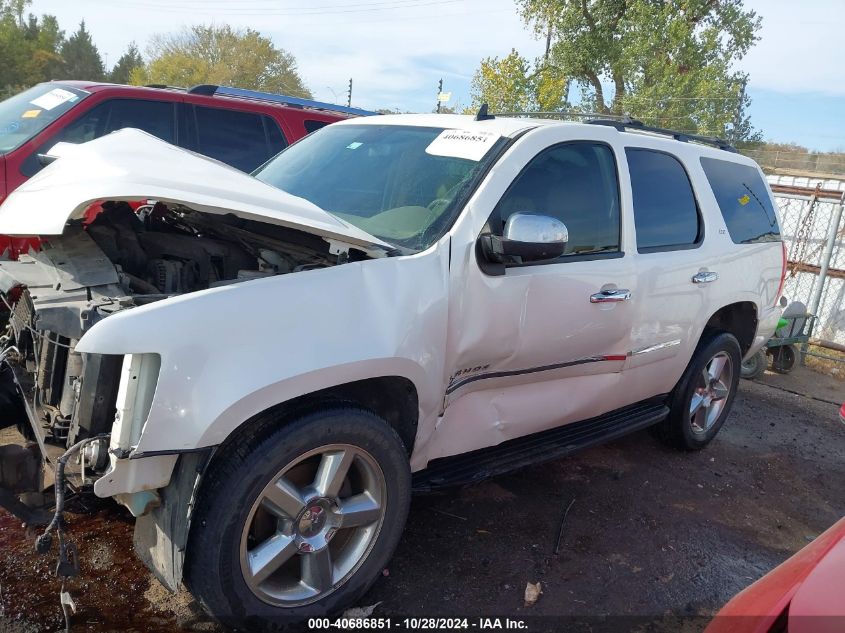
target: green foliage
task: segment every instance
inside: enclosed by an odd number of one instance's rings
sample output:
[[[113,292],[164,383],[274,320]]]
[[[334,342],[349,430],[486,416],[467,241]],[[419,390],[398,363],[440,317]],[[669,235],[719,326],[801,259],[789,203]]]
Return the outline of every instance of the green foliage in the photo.
[[[742,0],[517,0],[521,15],[537,36],[547,40],[549,46],[547,54],[538,68],[555,69],[549,98],[536,101],[557,102],[562,82],[573,79],[581,93],[581,109],[616,115],[627,113],[650,124],[745,140],[756,138],[747,116],[748,99],[742,88],[748,77],[734,69],[758,38],[761,19],[753,12],[744,8]],[[501,88],[517,91],[501,98],[506,101],[526,102],[524,87],[516,82],[501,82]],[[478,81],[479,92],[483,92],[483,83]]]
[[[155,36],[148,50],[149,62],[143,69],[136,69],[131,74],[132,84],[157,83],[180,86],[188,86],[207,83],[288,94],[292,96],[311,97],[310,93],[298,72],[295,59],[290,53],[274,47],[273,42],[252,29],[236,30],[227,25],[193,26],[179,33]]]
[[[59,28],[57,17],[50,15],[42,16],[40,26],[35,16],[29,15],[30,32],[34,34],[35,48],[34,57],[39,60],[39,81],[44,80],[57,79],[64,73],[64,61],[61,55],[61,51],[65,40],[65,32]]]
[[[473,78],[472,85],[472,106],[468,109],[475,112],[481,103],[487,103],[491,112],[557,111],[566,106],[568,81],[564,74],[557,68],[548,64],[542,59],[536,60],[533,64],[513,49],[505,58],[490,57],[483,59]]]
[[[70,36],[61,48],[61,55],[64,61],[64,73],[66,78],[78,80],[101,81],[105,79],[105,70],[102,59],[97,48],[94,44],[90,34],[86,29],[84,21],[82,21],[77,31]]]
[[[128,47],[126,52],[121,56],[109,74],[109,81],[114,83],[123,84],[128,84],[131,80],[132,72],[136,69],[142,69],[144,65],[143,59],[135,43],[131,42]]]
[[[59,52],[64,40],[64,33],[59,29],[56,17],[45,15],[40,21],[31,14],[25,20],[24,11],[29,4],[29,0],[0,0],[0,81],[0,98],[4,98],[34,84],[51,78],[61,73],[63,63]]]

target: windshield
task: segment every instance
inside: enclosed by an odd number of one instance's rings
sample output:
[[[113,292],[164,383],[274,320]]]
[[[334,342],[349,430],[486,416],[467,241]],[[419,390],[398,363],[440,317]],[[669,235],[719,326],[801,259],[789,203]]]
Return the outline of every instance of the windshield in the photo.
[[[323,128],[288,148],[256,172],[256,177],[291,194],[304,198],[353,225],[389,243],[415,251],[423,250],[435,242],[449,227],[465,201],[465,195],[472,190],[474,181],[496,154],[492,149],[506,141],[490,133],[481,133],[468,139],[474,146],[455,147],[454,138],[444,138],[448,133],[465,134],[459,131],[424,127],[389,125],[337,125]]]
[[[35,86],[0,103],[0,154],[8,153],[27,142],[88,95],[85,91],[53,83],[43,83]]]

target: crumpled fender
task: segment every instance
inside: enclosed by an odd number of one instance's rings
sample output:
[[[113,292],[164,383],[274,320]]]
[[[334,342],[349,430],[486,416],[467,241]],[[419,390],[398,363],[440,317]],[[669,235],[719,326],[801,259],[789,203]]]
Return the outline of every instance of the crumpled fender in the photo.
[[[100,321],[77,343],[77,352],[107,354],[157,353],[161,358],[161,369],[150,412],[135,454],[189,450],[218,444],[247,419],[276,404],[328,387],[375,376],[402,376],[417,386],[421,422],[438,414],[445,382],[442,351],[445,346],[447,310],[448,238],[426,252],[410,256],[377,259],[239,283],[180,296],[117,313]]]

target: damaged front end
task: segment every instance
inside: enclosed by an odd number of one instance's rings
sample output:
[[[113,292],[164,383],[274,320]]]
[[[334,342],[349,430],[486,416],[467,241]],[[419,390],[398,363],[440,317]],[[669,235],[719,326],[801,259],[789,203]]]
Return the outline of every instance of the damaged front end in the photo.
[[[157,387],[162,359],[156,352],[119,355],[84,352],[80,342],[97,323],[118,313],[170,301],[190,293],[221,291],[223,286],[384,256],[388,246],[312,205],[210,159],[171,146],[137,130],[125,130],[74,148],[17,190],[0,206],[0,234],[39,236],[42,248],[0,263],[0,504],[30,524],[47,524],[51,504],[50,486],[56,481],[55,517],[59,517],[65,477],[72,490],[92,489],[100,497],[112,497],[144,520],[138,522],[139,553],[174,590],[182,571],[174,549],[165,557],[160,550],[177,547],[187,534],[189,502],[210,449],[178,456],[180,449],[141,455],[137,450]],[[222,323],[219,345],[237,345],[237,332],[229,332]]]
[[[97,322],[116,313],[180,295],[254,279],[335,265],[339,262],[366,257],[363,252],[350,249],[335,255],[326,240],[304,232],[236,217],[205,214],[183,206],[145,205],[136,210],[125,202],[106,202],[94,221],[72,221],[61,236],[44,236],[41,251],[22,256],[17,262],[0,262],[0,286],[5,324],[0,394],[3,399],[2,426],[14,426],[23,437],[43,448],[41,456],[48,465],[54,456],[83,439],[96,437],[82,451],[77,485],[93,484],[99,497],[116,497],[138,517],[159,503],[156,490],[168,484],[176,456],[151,457],[119,478],[102,476],[124,467],[123,462],[133,457],[155,390],[161,360],[155,353],[120,356],[77,353],[76,344]],[[44,487],[32,477],[11,481],[4,475],[2,488],[19,495]],[[30,473],[33,464],[29,463],[18,471]]]

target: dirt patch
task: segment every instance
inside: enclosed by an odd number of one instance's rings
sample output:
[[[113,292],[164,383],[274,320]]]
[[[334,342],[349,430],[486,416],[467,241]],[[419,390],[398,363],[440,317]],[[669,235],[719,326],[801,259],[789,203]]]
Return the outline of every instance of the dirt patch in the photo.
[[[805,366],[796,366],[789,374],[781,374],[768,370],[759,378],[758,382],[787,391],[838,406],[845,402],[845,365],[843,365],[843,373],[841,377],[820,373],[815,367]]]
[[[78,501],[69,505],[75,511],[68,513],[67,538],[75,543],[79,550],[81,568],[79,577],[68,580],[66,587],[75,600],[78,610],[73,617],[73,631],[148,631],[153,632],[178,630],[176,614],[170,612],[160,615],[143,595],[153,581],[145,567],[131,553],[133,518],[114,504],[88,499],[83,507]],[[38,556],[34,551],[34,533],[24,528],[20,521],[3,512],[0,516],[0,585],[2,589],[0,600],[0,629],[16,622],[26,622],[38,631],[53,631],[65,627],[59,603],[60,580],[54,575],[57,546],[55,541],[50,555]]]

